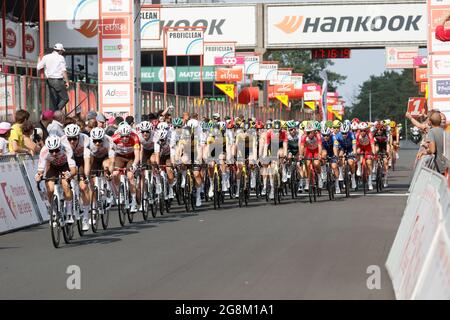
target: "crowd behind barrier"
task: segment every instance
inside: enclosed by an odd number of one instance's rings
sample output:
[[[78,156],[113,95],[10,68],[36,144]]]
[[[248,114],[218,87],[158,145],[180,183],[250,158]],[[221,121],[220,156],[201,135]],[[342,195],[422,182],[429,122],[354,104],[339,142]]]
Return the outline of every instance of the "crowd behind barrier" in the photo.
[[[264,121],[268,119],[285,119],[308,120],[313,119],[314,113],[308,109],[297,110],[280,107],[278,103],[264,107],[258,107],[255,103],[247,105],[237,103],[232,101],[208,97],[204,98],[175,95],[168,94],[166,98],[167,105],[174,105],[174,116],[180,116],[185,112],[196,113],[201,117],[210,117],[215,113],[219,113],[223,117],[227,116],[234,117],[242,113],[246,118],[255,117]],[[0,73],[0,121],[13,121],[14,111],[21,109],[27,110],[31,115],[30,120],[38,121],[42,111],[49,109],[51,102],[46,81],[36,77]],[[65,110],[68,115],[73,116],[78,113],[85,117],[89,111],[98,111],[98,84],[88,84],[84,82],[71,82],[68,90],[69,100]],[[143,90],[141,96],[142,115],[164,109],[164,93],[152,92]]]
[[[450,300],[450,191],[446,177],[434,170],[434,156],[427,156],[422,158],[417,162],[407,203],[398,231],[386,262],[386,266],[392,282],[396,298],[401,300],[410,299],[429,299]]]
[[[35,173],[37,169],[38,157],[33,157],[26,155],[17,155],[13,156],[0,156],[0,234],[23,228],[40,224],[49,220],[48,211],[41,192],[38,191],[34,178]],[[41,187],[45,190],[45,186]]]

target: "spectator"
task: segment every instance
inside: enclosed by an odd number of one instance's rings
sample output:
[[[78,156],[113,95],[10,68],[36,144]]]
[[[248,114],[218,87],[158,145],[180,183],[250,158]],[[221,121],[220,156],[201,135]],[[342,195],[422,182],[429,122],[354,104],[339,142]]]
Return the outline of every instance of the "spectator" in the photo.
[[[96,119],[92,119],[88,120],[85,130],[87,135],[90,135],[90,131],[95,128],[98,127],[98,123]]]
[[[188,112],[184,112],[182,116],[183,125],[187,125],[186,124],[189,119],[189,114]]]
[[[86,120],[87,121],[94,119],[96,119],[97,115],[98,114],[94,111],[89,111],[87,115]]]
[[[28,151],[25,146],[24,142],[22,129],[21,127],[23,123],[29,119],[29,113],[24,110],[18,110],[15,115],[15,122],[11,129],[9,140],[9,150],[10,154],[23,153],[27,153]]]
[[[435,156],[436,168],[439,173],[444,174],[446,164],[443,153],[444,152],[443,148],[444,132],[443,128],[441,126],[441,116],[440,112],[435,112],[430,116],[431,128],[428,134],[429,146],[427,152],[427,154]]]
[[[47,128],[49,124],[53,121],[54,112],[51,110],[47,110],[42,113],[38,126],[41,130],[42,128],[43,134],[42,139],[44,140],[49,136]]]
[[[44,72],[47,79],[47,83],[49,87],[51,101],[52,101],[52,110],[60,110],[65,107],[69,99],[67,91],[69,87],[69,81],[66,68],[66,63],[63,55],[64,49],[62,43],[56,43],[53,48],[53,52],[44,56],[37,64],[37,70],[44,69]]]
[[[11,128],[11,124],[7,122],[1,122],[0,125],[0,156],[7,155],[9,154],[8,145],[8,139],[10,134]]]
[[[25,121],[21,126],[23,135],[24,143],[25,147],[32,156],[33,156],[39,153],[41,148],[40,148],[39,144],[35,143],[32,138],[32,136],[34,133],[35,126],[29,121]]]
[[[133,127],[134,125],[134,117],[132,116],[128,116],[125,118],[125,122],[126,122],[131,126]]]
[[[100,113],[96,116],[96,118],[98,126],[99,127],[105,129],[106,127],[106,119],[104,115]]]
[[[89,134],[86,129],[86,126],[85,121],[81,120],[83,119],[78,119],[76,122],[76,123],[80,128],[80,132],[85,134]]]
[[[157,115],[153,113],[150,113],[148,119],[148,121],[151,121],[157,119]]]
[[[142,121],[148,121],[149,119],[149,115],[147,114],[143,114],[141,118]]]
[[[56,111],[54,112],[53,121],[48,125],[47,130],[49,135],[55,135],[60,137],[64,136],[64,132],[63,128],[64,128],[63,124],[64,120],[64,115],[62,111]]]
[[[105,131],[106,135],[112,137],[117,129],[118,125],[116,124],[117,122],[117,118],[111,117],[112,118],[108,119],[108,126]],[[121,120],[123,121],[123,117]],[[119,120],[120,122],[120,119]]]

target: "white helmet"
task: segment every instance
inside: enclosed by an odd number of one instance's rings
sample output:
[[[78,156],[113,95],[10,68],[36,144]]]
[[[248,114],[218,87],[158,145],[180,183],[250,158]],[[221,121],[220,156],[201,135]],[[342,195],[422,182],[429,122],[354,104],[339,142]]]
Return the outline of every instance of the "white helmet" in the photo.
[[[140,123],[139,126],[140,131],[151,131],[153,129],[151,123],[147,121],[144,121]]]
[[[341,130],[339,130],[343,133],[348,133],[350,130],[350,125],[349,125],[346,123],[345,123],[341,126]]]
[[[354,131],[359,129],[359,126],[357,122],[356,121],[351,124],[351,129]]]
[[[168,134],[169,133],[165,130],[158,130],[157,135],[157,136],[159,140],[163,140],[167,138]]]
[[[167,130],[169,127],[167,123],[165,122],[160,122],[157,127],[158,130]]]
[[[70,124],[66,126],[64,130],[66,136],[69,137],[75,137],[79,136],[80,132],[81,131],[79,126],[76,124]]]
[[[52,135],[48,137],[47,138],[45,141],[45,146],[50,150],[54,150],[60,148],[61,144],[61,140],[59,136]]]
[[[325,128],[324,126],[321,130],[321,134],[325,136],[331,135],[331,129],[325,126]]]
[[[364,122],[361,122],[358,127],[358,129],[362,130],[363,131],[367,130],[369,126],[368,127],[368,123]]]
[[[100,140],[104,138],[105,132],[103,128],[95,127],[97,128],[93,128],[90,133],[91,140]]]
[[[131,134],[132,130],[131,126],[130,125],[126,123],[121,123],[123,124],[119,125],[118,132],[121,136],[129,136]]]
[[[198,120],[194,119],[190,119],[187,123],[187,127],[188,125],[191,129],[195,129],[198,128],[199,124]]]

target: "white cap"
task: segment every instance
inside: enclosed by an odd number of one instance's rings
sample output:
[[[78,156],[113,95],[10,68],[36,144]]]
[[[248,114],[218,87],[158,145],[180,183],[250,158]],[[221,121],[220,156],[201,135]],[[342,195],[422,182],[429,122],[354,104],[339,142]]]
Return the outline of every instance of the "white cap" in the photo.
[[[60,43],[56,43],[53,48],[55,50],[61,51],[65,51],[65,50],[62,44]]]

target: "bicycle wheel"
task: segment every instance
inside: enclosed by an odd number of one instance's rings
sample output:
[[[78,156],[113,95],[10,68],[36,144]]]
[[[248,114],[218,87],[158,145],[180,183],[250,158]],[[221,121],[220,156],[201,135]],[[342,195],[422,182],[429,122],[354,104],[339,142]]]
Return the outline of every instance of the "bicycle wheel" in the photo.
[[[366,166],[364,165],[362,168],[362,179],[363,189],[364,195],[366,195],[368,191],[368,179]]]
[[[54,196],[51,204],[50,213],[50,228],[52,240],[52,242],[55,248],[58,248],[60,243],[61,226],[60,217],[60,210],[58,200],[56,196]]]
[[[235,186],[236,181],[235,177],[235,173],[234,169],[231,169],[230,171],[230,175],[229,180],[230,184],[229,193],[230,199],[234,199],[234,196],[236,192],[236,184]]]
[[[376,183],[377,191],[378,193],[382,191],[382,174],[380,165],[378,164],[376,172]]]
[[[133,223],[134,217],[134,213],[131,212],[130,208],[128,208],[127,213],[128,220],[130,224]],[[128,189],[128,199],[131,199],[131,191],[132,190]]]
[[[125,224],[127,211],[125,201],[126,201],[125,196],[125,188],[123,183],[121,183],[119,187],[119,202],[118,206],[119,220],[121,226],[123,227]]]
[[[313,203],[314,197],[314,188],[313,190],[314,180],[313,175],[311,170],[310,169],[309,178],[309,187],[308,191],[309,199],[310,203]]]
[[[98,229],[99,221],[99,203],[100,205],[98,198],[98,188],[94,186],[94,187],[91,200],[90,213],[91,225],[93,233],[96,233]]]
[[[143,216],[143,220],[146,221],[148,220],[149,202],[149,195],[148,197],[149,191],[148,181],[149,180],[145,179],[141,194],[141,202],[142,206],[141,207],[141,211]]]
[[[77,226],[78,232],[81,238],[84,234],[84,231],[82,229],[82,219],[80,216],[77,220]]]
[[[250,183],[250,178],[248,175],[246,179],[244,186],[245,184],[245,190],[244,195],[245,205],[248,206],[248,202],[249,202],[251,186]]]
[[[150,180],[149,192],[148,196],[149,198],[149,205],[151,212],[153,218],[156,218],[157,213],[156,202],[156,187],[153,180],[153,184]]]
[[[314,179],[314,183],[312,185],[310,182],[310,187],[314,188],[313,189],[313,198],[314,202],[317,202],[318,192],[318,177],[315,171],[314,171],[313,175]]]
[[[169,188],[171,188],[171,187],[168,182],[168,180],[166,180],[165,183],[165,194],[164,199],[166,213],[169,213],[170,211],[171,200],[168,197],[169,192]],[[166,193],[167,195],[167,200],[166,197]]]
[[[350,176],[350,172],[348,164],[346,164],[344,170],[344,180],[346,193],[346,197],[349,197],[350,195],[350,189],[351,185]]]
[[[213,184],[213,188],[214,192],[213,201],[214,208],[216,211],[219,207],[220,209],[220,199],[218,187],[218,179],[216,174],[214,172]]]
[[[71,238],[71,234],[73,238],[73,224],[71,224],[67,223],[67,220],[65,216],[61,215],[60,214],[61,219],[64,219],[64,225],[62,228],[63,237],[64,241],[66,244],[70,244]],[[59,208],[64,208],[64,202],[62,199],[60,202]]]
[[[327,185],[327,189],[329,197],[329,200],[333,200],[333,193],[332,184],[334,184],[334,182],[332,180],[331,174],[329,168],[327,168],[327,182],[326,180]]]
[[[277,204],[279,190],[279,186],[278,173],[274,173],[274,194],[273,200],[275,205]]]
[[[183,191],[183,196],[186,212],[190,212],[191,210],[191,204],[192,196],[191,198],[192,190],[192,184],[190,176],[187,176],[186,178],[185,187]]]

